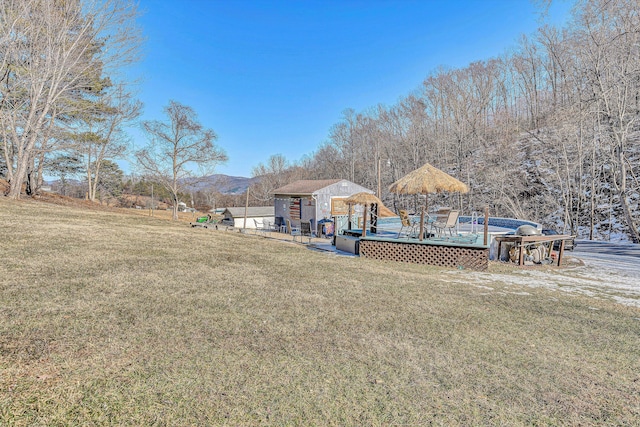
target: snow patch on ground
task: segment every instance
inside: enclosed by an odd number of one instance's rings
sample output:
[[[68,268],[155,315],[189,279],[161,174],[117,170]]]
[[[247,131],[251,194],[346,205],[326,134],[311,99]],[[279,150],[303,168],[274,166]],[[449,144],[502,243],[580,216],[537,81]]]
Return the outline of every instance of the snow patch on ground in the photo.
[[[610,299],[624,305],[640,307],[640,278],[638,278],[637,270],[614,267],[606,262],[591,260],[585,260],[585,266],[554,270],[544,270],[522,269],[509,274],[464,271],[456,270],[450,272],[455,283],[466,284],[486,290],[492,290],[496,283],[507,285],[535,288],[543,287],[551,290],[584,295],[596,298]],[[527,291],[514,290],[509,294],[522,295],[529,295]]]

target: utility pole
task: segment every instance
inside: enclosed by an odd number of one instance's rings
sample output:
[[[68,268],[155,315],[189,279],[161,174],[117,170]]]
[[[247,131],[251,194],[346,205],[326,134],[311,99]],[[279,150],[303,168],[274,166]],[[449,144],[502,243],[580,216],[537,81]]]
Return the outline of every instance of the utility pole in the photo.
[[[247,214],[249,202],[249,186],[247,189],[245,208],[244,221],[244,223],[243,228],[246,233]]]
[[[378,199],[381,199],[381,159],[382,158],[378,157],[377,168],[377,195]]]
[[[382,200],[381,197],[381,162],[383,159],[379,156],[378,155],[377,166],[377,195],[378,199]],[[390,165],[390,159],[386,158],[388,159],[384,159],[387,161],[387,165]]]

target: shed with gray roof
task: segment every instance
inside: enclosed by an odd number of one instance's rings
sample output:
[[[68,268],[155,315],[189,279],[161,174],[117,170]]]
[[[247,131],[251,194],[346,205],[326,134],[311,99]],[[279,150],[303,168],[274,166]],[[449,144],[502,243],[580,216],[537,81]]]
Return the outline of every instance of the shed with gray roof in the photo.
[[[255,224],[254,219],[264,223],[266,221],[273,223],[274,221],[274,206],[266,206],[264,207],[250,207],[246,208],[246,227],[244,223],[245,215],[245,207],[230,207],[225,209],[222,213],[224,222],[231,224],[235,227],[239,228],[255,228]]]
[[[288,219],[297,225],[302,221],[310,221],[314,231],[319,220],[329,219],[334,215],[346,215],[348,210],[347,205],[343,202],[347,197],[360,192],[374,193],[373,191],[345,179],[333,179],[329,180],[299,180],[274,190],[275,210],[275,218],[281,217],[283,222]]]

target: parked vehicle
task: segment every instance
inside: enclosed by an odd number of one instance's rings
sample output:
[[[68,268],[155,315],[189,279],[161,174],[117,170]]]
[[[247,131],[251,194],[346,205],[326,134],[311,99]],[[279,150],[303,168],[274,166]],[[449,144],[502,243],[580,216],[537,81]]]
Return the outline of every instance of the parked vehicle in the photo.
[[[564,248],[571,251],[574,250],[576,244],[574,238],[570,238],[572,239],[565,240],[565,243]],[[557,235],[561,234],[552,229],[542,229],[542,234],[551,236],[553,235]],[[554,250],[559,250],[561,241],[555,241],[553,247]]]

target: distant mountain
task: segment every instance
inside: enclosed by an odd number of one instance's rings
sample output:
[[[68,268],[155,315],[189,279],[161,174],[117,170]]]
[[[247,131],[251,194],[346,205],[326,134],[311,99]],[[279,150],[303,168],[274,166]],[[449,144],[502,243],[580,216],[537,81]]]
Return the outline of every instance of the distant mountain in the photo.
[[[223,175],[225,174],[215,174],[198,179],[189,179],[193,184],[186,184],[186,189],[191,191],[214,190],[223,194],[234,195],[243,194],[251,184],[258,182],[261,178],[251,178]],[[73,179],[67,179],[66,184],[70,186],[79,186],[85,183],[84,181]],[[60,185],[60,180],[54,180],[44,183],[49,186],[56,187]]]
[[[199,191],[213,189],[223,194],[236,195],[245,193],[248,187],[254,183],[259,181],[260,178],[251,178],[223,175],[225,174],[214,174],[200,179],[194,180],[192,184],[187,184],[188,188],[193,191]]]

